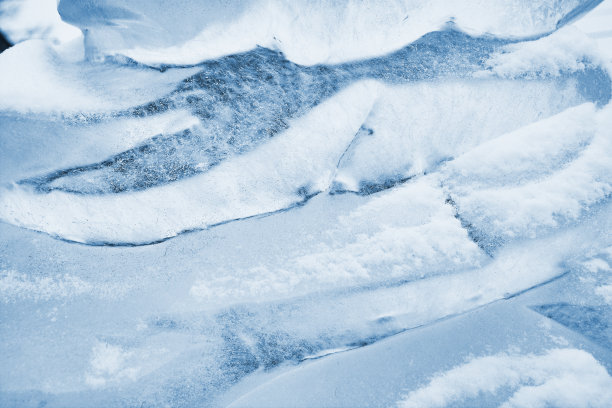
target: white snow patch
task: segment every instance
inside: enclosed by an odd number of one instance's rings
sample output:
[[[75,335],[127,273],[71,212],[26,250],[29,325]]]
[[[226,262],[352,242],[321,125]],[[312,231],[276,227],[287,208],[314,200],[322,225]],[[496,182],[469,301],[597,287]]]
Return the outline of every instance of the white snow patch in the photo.
[[[189,69],[173,70],[163,73],[152,70],[106,64],[93,64],[73,62],[74,55],[65,55],[66,47],[56,50],[43,40],[30,40],[18,44],[0,53],[0,110],[12,111],[22,113],[37,113],[69,115],[116,111],[151,101],[164,95],[175,88],[178,81],[196,72],[195,68]]]
[[[589,272],[594,273],[602,271],[603,272],[612,271],[612,269],[609,264],[605,260],[598,258],[594,258],[584,262],[583,265]]]
[[[54,44],[58,45],[79,39],[82,41],[82,32],[76,27],[62,21],[57,10],[57,4],[58,0],[3,0],[0,4],[0,30],[7,35],[7,39],[14,44],[25,40],[34,39],[44,39],[48,40]]]
[[[595,291],[596,294],[602,297],[607,304],[612,305],[612,284],[607,284],[609,285],[603,285],[596,288]]]
[[[513,392],[512,396],[500,406],[505,408],[516,407],[541,407],[604,408],[612,405],[612,378],[601,364],[590,354],[582,350],[566,348],[549,350],[541,355],[521,355],[513,353],[503,353],[477,358],[434,377],[429,384],[410,393],[396,405],[401,408],[424,407],[443,407],[485,393],[495,393],[506,387],[510,387]]]
[[[549,118],[534,123],[486,142],[478,146],[447,164],[443,170],[445,185],[451,186],[453,191],[460,191],[464,188],[468,191],[477,187],[481,188],[522,185],[529,181],[541,179],[568,164],[590,144],[597,130],[596,111],[594,104],[587,103],[566,110]]]
[[[104,12],[94,18],[75,0],[61,5],[64,14],[69,15],[69,22],[88,30],[87,41],[94,58],[105,55],[124,55],[148,65],[175,64],[191,64],[253,49],[258,45],[280,50],[291,60],[299,64],[336,63],[387,54],[412,42],[428,32],[438,30],[451,20],[461,28],[475,35],[487,33],[503,37],[530,36],[552,31],[563,17],[582,2],[575,0],[552,1],[498,0],[467,0],[459,2],[448,0],[417,1],[413,0],[385,1],[330,0],[313,3],[306,0],[277,1],[259,0],[226,3],[216,2],[206,6],[186,0],[171,8],[163,7],[164,2],[159,1],[131,2],[108,1],[100,4]]]
[[[96,97],[83,86],[77,86],[69,79],[59,73],[57,61],[59,57],[43,40],[31,40],[16,45],[4,51],[0,56],[0,109],[27,112],[48,111],[52,107],[62,107],[62,109],[77,111],[95,108],[111,109],[113,105]]]
[[[127,366],[127,361],[134,353],[124,350],[119,346],[111,345],[104,342],[97,342],[92,349],[92,355],[90,363],[90,370],[85,377],[85,381],[88,386],[95,388],[104,387],[109,382],[117,382],[127,380],[133,381],[138,377],[139,369]]]
[[[493,73],[501,77],[511,78],[520,77],[559,76],[565,71],[580,71],[585,68],[587,62],[598,64],[603,63],[596,41],[592,39],[573,26],[569,26],[562,29],[549,36],[533,41],[522,42],[508,45],[501,51],[491,56],[485,64],[489,70],[475,73],[476,77],[488,76]]]
[[[546,120],[496,139],[468,153],[454,163],[449,163],[449,189],[462,217],[480,230],[503,238],[532,237],[541,232],[576,220],[592,206],[606,199],[612,192],[612,139],[609,134],[612,127],[612,105],[596,112],[587,106],[568,111]],[[590,142],[577,156],[568,158],[563,166],[550,174],[542,174],[542,162],[558,168],[555,157],[559,157],[556,150],[565,146],[584,142],[590,138]],[[501,181],[498,185],[479,185],[478,178],[474,182],[469,172],[475,172],[483,177]],[[520,180],[517,185],[503,186],[505,181],[512,178]],[[551,150],[550,138],[561,142]],[[487,175],[483,173],[482,168],[487,168]],[[539,174],[531,174],[535,168]],[[585,131],[592,135],[585,135]]]
[[[342,159],[335,181],[341,189],[357,191],[363,181],[374,183],[382,182],[388,179],[402,179],[434,170],[444,160],[459,156],[483,142],[555,114],[582,101],[573,85],[561,87],[551,82],[524,81],[474,80],[470,81],[444,81],[437,83],[429,82],[399,86],[386,86],[364,124],[364,129]]]

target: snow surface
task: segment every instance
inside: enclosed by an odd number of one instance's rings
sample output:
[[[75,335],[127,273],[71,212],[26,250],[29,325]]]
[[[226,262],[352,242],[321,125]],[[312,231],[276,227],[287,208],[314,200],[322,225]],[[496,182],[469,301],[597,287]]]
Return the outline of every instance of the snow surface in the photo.
[[[612,404],[612,206],[611,1],[522,1],[272,2],[259,0],[228,2],[154,1],[60,1],[61,18],[83,30],[83,41],[44,36],[19,43],[0,53],[0,406],[98,407],[107,406],[355,407],[360,406],[608,406]]]
[[[587,352],[575,349],[553,349],[542,355],[523,355],[501,354],[477,358],[437,376],[426,386],[407,395],[405,399],[398,403],[398,407],[406,408],[417,407],[443,407],[470,397],[474,397],[481,393],[496,393],[503,387],[513,388],[513,395],[499,407],[516,407],[605,407],[612,404],[612,378],[602,366]]]
[[[82,40],[83,36],[82,32],[76,27],[65,22],[61,18],[57,10],[57,0],[3,0],[0,4],[0,31],[5,34],[8,40],[14,44],[31,39],[47,39],[55,45],[71,42],[77,40]]]
[[[460,2],[447,0],[423,1],[404,0],[381,3],[375,0],[365,2],[352,0],[311,2],[307,1],[279,1],[257,0],[232,2],[228,5],[218,1],[211,2],[202,7],[190,0],[182,0],[168,11],[163,1],[132,1],[128,3],[116,0],[98,1],[62,0],[59,10],[64,19],[84,30],[89,51],[93,58],[109,55],[121,55],[149,65],[185,65],[249,50],[257,45],[282,51],[289,60],[301,64],[336,63],[387,54],[409,44],[428,32],[435,31],[451,20],[472,34],[490,34],[501,37],[528,37],[549,32],[565,21],[563,17],[575,15],[576,11],[593,7],[598,1],[578,0],[549,1],[500,0],[493,1],[469,0]]]

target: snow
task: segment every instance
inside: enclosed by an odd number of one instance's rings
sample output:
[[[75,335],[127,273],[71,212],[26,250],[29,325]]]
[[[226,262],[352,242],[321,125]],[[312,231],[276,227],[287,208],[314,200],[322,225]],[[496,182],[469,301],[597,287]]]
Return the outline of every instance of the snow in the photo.
[[[440,274],[446,274],[478,265],[484,260],[477,247],[469,238],[454,215],[452,207],[446,204],[442,190],[429,178],[413,184],[409,184],[367,201],[344,215],[340,215],[335,222],[339,227],[328,227],[320,242],[306,253],[302,250],[283,256],[279,261],[243,268],[223,269],[203,275],[190,290],[190,295],[203,304],[220,304],[264,298],[268,299],[306,294],[320,289],[405,279],[413,279]]]
[[[517,407],[606,407],[612,403],[612,378],[602,366],[587,352],[576,349],[553,349],[542,355],[498,354],[474,359],[437,376],[426,386],[407,395],[397,406],[402,408],[419,407],[443,407],[470,397],[474,397],[481,393],[496,393],[503,387],[510,387],[513,391],[512,397],[499,406],[504,408]]]
[[[11,48],[0,54],[0,63],[4,67],[0,81],[0,87],[2,93],[1,102],[3,110],[12,109],[19,111],[29,110],[34,111],[42,110],[50,103],[74,110],[85,107],[105,104],[108,109],[112,106],[96,99],[83,88],[70,86],[70,82],[58,77],[53,61],[57,56],[50,47],[41,40],[32,40]]]
[[[48,40],[55,45],[65,44],[73,41],[82,41],[83,35],[79,29],[61,20],[60,16],[57,10],[57,0],[5,0],[0,3],[0,30],[6,35],[8,40],[13,44],[30,39],[44,39]]]
[[[598,287],[597,286],[596,293],[604,298],[605,302],[611,305],[612,305],[612,285],[602,285]]]
[[[486,63],[488,70],[499,76],[513,78],[524,76],[526,71],[532,71],[531,75],[546,76],[559,76],[566,70],[578,71],[583,70],[588,62],[602,63],[597,43],[575,27],[570,26],[562,29],[552,35],[543,38],[537,41],[518,43],[509,45],[501,52],[492,56]]]
[[[298,191],[303,185],[310,193],[326,189],[337,161],[370,110],[374,97],[375,83],[365,82],[357,84],[314,109],[311,113],[296,121],[283,137],[274,139],[259,149],[222,164],[205,174],[174,184],[129,195],[109,196],[78,196],[58,191],[41,196],[28,188],[14,185],[5,189],[0,200],[0,219],[42,231],[78,242],[114,242],[145,243],[173,236],[183,231],[205,227],[225,221],[280,210],[303,200]]]
[[[460,2],[441,0],[424,2],[408,0],[383,3],[376,1],[324,1],[314,4],[307,1],[291,1],[275,2],[264,0],[243,1],[230,3],[213,2],[201,7],[190,0],[183,0],[168,11],[162,1],[133,1],[126,3],[114,0],[87,2],[63,0],[59,9],[64,19],[86,31],[86,42],[94,59],[107,55],[122,55],[149,65],[188,65],[230,54],[246,51],[258,45],[281,50],[289,60],[300,64],[339,63],[392,52],[453,20],[459,27],[473,34],[490,34],[502,37],[528,37],[552,31],[574,10],[588,9],[598,3],[591,1],[568,0],[562,1],[493,1],[470,0]],[[92,9],[97,17],[92,19]]]
[[[411,85],[388,87],[382,93],[362,127],[368,131],[360,133],[340,163],[335,181],[337,190],[359,191],[366,184],[379,184],[389,179],[401,180],[435,170],[443,162],[451,159],[490,139],[557,113],[569,107],[580,103],[582,99],[572,84],[562,86],[546,81],[503,81],[486,80],[444,81],[433,84],[427,82]],[[511,102],[516,107],[510,111],[506,108]]]
[[[591,133],[592,140],[586,145],[575,159],[568,162],[555,150],[562,146],[556,145],[551,149],[546,149],[546,154],[557,153],[555,156],[549,157],[549,161],[566,161],[566,165],[546,177],[539,172],[536,178],[530,177],[529,170],[519,173],[520,164],[529,161],[531,166],[535,155],[528,149],[523,149],[513,160],[504,153],[513,150],[504,148],[511,139],[513,144],[517,141],[514,134],[508,134],[489,143],[498,145],[491,150],[504,149],[503,165],[497,167],[496,178],[519,180],[518,185],[511,185],[503,188],[489,187],[474,188],[469,176],[464,176],[468,181],[466,186],[459,185],[448,189],[463,217],[476,229],[489,236],[496,236],[506,239],[518,237],[532,237],[551,228],[556,228],[579,219],[588,208],[606,200],[612,191],[612,180],[608,177],[612,172],[608,158],[612,154],[609,135],[611,112],[608,107],[596,112],[590,109],[578,113],[583,117],[574,120],[571,114],[579,111],[570,111],[562,114],[558,117],[532,125],[538,129],[533,134],[530,128],[523,129],[527,134],[518,136],[518,140],[529,138],[531,144],[536,136],[546,139],[550,134],[557,133],[556,137],[570,134],[572,139],[583,132],[588,132],[588,126],[580,127],[580,123],[591,122],[595,123],[595,128]],[[473,157],[466,157],[465,161],[479,160],[482,155],[489,155],[489,146],[482,145],[480,150],[467,153]],[[553,129],[544,130],[540,127],[553,122]],[[558,133],[557,125],[564,126],[563,130]],[[504,169],[511,169],[509,175]],[[459,164],[459,172],[463,171]]]
[[[612,60],[608,1],[368,1],[274,2],[265,0],[192,2],[93,0],[62,0],[57,7],[63,19],[84,31],[73,39],[39,27],[0,56],[0,406],[98,407],[103,406],[323,406],[594,406],[612,405],[612,276],[612,164]],[[55,8],[44,22],[31,14],[36,27],[57,26]],[[19,8],[29,16],[33,2]]]
[[[172,90],[176,82],[190,75],[193,71],[178,72],[174,71],[164,75],[155,71],[108,65],[94,66],[85,65],[78,62],[78,50],[72,50],[70,46],[65,47],[58,51],[42,40],[29,40],[13,46],[0,55],[0,110],[5,111],[23,113],[35,113],[59,116],[87,116],[92,113],[103,113],[133,106],[161,96]]]

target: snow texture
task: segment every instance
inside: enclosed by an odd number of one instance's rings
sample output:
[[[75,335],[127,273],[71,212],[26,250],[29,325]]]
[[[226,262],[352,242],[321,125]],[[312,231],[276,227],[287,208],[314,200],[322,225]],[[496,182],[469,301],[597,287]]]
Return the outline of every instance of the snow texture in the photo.
[[[211,1],[77,0],[5,2],[0,2],[0,29],[13,45],[0,53],[0,406],[97,407],[411,406],[604,407],[612,406],[612,103],[612,4],[610,0],[466,1]]]
[[[504,408],[517,407],[605,407],[612,404],[612,378],[602,366],[589,354],[581,350],[573,349],[553,349],[542,355],[525,355],[499,354],[475,359],[437,376],[426,386],[409,394],[404,400],[398,403],[398,407],[406,408],[417,407],[443,407],[457,401],[476,396],[480,393],[494,393],[507,386],[513,390],[511,397],[499,406]]]

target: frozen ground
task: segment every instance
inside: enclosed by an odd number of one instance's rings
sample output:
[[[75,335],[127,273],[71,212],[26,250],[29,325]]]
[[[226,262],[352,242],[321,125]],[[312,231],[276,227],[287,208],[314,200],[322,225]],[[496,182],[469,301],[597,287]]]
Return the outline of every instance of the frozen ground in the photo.
[[[190,406],[608,407],[612,405],[612,35],[612,1],[478,1],[322,2],[315,10],[310,2],[179,2],[171,9],[162,1],[63,0],[43,13],[29,2],[0,2],[0,28],[15,45],[0,53],[0,406],[37,407]]]

